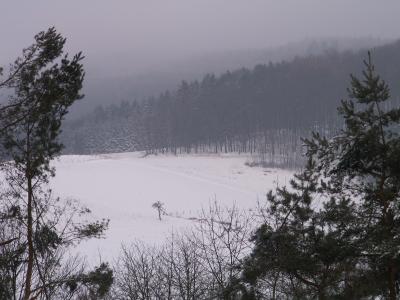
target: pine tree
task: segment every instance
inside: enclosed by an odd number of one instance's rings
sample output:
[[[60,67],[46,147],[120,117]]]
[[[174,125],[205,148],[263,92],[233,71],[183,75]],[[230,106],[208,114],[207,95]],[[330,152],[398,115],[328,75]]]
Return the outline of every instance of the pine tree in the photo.
[[[281,275],[281,281],[290,281],[296,283],[292,291],[288,292],[281,287],[275,288],[275,294],[286,294],[290,297],[302,297],[311,299],[315,296],[319,299],[329,299],[349,294],[345,287],[346,275],[346,268],[354,265],[353,239],[358,230],[354,226],[354,207],[348,198],[340,194],[331,197],[324,203],[318,203],[316,199],[322,199],[329,186],[320,183],[320,176],[315,171],[315,163],[310,159],[304,171],[291,180],[291,189],[284,188],[277,188],[276,193],[268,193],[268,207],[264,214],[266,222],[258,229],[252,239],[255,245],[252,253],[246,261],[243,276],[246,281],[254,285],[258,279],[276,273]]]
[[[41,32],[35,36],[35,43],[24,50],[21,58],[17,59],[11,69],[10,76],[2,85],[14,91],[8,104],[0,108],[0,125],[1,133],[0,138],[6,159],[1,166],[5,176],[5,185],[0,204],[0,222],[2,230],[0,239],[3,243],[0,247],[6,268],[2,268],[1,281],[5,278],[11,279],[10,291],[15,295],[21,294],[25,300],[41,298],[49,299],[54,290],[67,282],[76,281],[82,277],[57,271],[67,266],[61,266],[66,248],[80,240],[101,235],[108,225],[106,220],[85,224],[75,223],[74,216],[84,214],[89,210],[83,210],[71,202],[64,203],[58,199],[53,197],[48,185],[50,178],[55,175],[55,169],[50,164],[51,160],[60,154],[63,146],[58,139],[62,122],[70,106],[77,100],[82,98],[81,91],[84,72],[81,62],[83,57],[80,53],[70,58],[63,54],[65,40],[53,27],[45,32]],[[70,265],[71,270],[77,266]]]
[[[364,62],[366,69],[361,80],[351,75],[351,87],[349,91],[350,99],[342,102],[339,112],[345,121],[345,127],[340,135],[329,141],[316,135],[308,144],[310,154],[320,159],[320,169],[326,176],[331,178],[332,183],[353,197],[357,205],[357,213],[360,219],[358,224],[362,233],[359,237],[362,249],[362,254],[368,261],[370,270],[376,282],[382,284],[378,287],[382,294],[393,300],[398,298],[399,293],[398,289],[400,270],[400,140],[399,132],[400,108],[391,106],[389,86],[376,73],[369,53],[368,60]]]
[[[259,228],[253,238],[255,244],[252,254],[247,258],[243,274],[244,280],[253,284],[273,270],[278,272],[291,283],[291,296],[304,292],[309,296],[311,292],[318,295],[318,299],[359,299],[365,297],[383,297],[393,300],[399,296],[400,264],[400,138],[399,133],[400,109],[392,106],[388,85],[376,73],[369,54],[362,80],[352,75],[348,100],[343,101],[338,110],[345,122],[344,127],[339,135],[330,140],[315,133],[312,139],[306,140],[308,164],[304,171],[296,176],[291,183],[291,189],[278,188],[275,194],[269,193],[268,200],[267,222]],[[292,285],[294,279],[300,284]]]

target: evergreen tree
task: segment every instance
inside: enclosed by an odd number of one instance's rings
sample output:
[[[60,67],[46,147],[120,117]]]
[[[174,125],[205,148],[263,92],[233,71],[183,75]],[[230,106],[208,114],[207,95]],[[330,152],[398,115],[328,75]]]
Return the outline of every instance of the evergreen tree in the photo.
[[[73,262],[68,267],[63,257],[67,247],[83,239],[100,236],[106,228],[108,221],[104,220],[89,224],[75,223],[75,216],[87,213],[72,202],[65,203],[53,197],[51,191],[47,186],[50,178],[55,175],[55,169],[49,163],[61,152],[62,146],[58,139],[62,122],[70,106],[82,96],[80,92],[84,75],[80,53],[70,58],[63,54],[65,40],[53,27],[45,32],[41,32],[35,36],[35,43],[24,50],[21,58],[17,59],[11,69],[9,79],[3,82],[3,86],[14,91],[8,104],[2,107],[0,124],[1,132],[0,138],[6,160],[0,165],[6,177],[0,205],[0,223],[2,228],[0,240],[1,260],[5,263],[1,266],[0,281],[3,285],[9,282],[7,289],[16,297],[23,295],[22,299],[51,299],[58,288],[71,281],[76,281],[84,277],[74,275],[72,271],[77,267]]]
[[[314,140],[308,141],[309,154],[317,157],[320,162],[319,170],[327,177],[331,178],[332,183],[353,197],[357,207],[357,213],[359,217],[360,237],[362,255],[367,258],[371,274],[379,285],[380,292],[390,299],[397,299],[399,294],[400,256],[400,140],[399,132],[400,108],[392,106],[388,84],[375,73],[370,54],[365,64],[366,69],[361,80],[351,75],[351,87],[349,91],[350,99],[342,102],[339,112],[345,120],[345,127],[340,135],[329,141],[315,134]]]
[[[365,297],[384,297],[392,300],[397,299],[399,291],[400,207],[400,139],[399,134],[400,108],[392,108],[388,86],[376,73],[369,54],[369,59],[365,63],[366,69],[361,80],[351,75],[351,87],[349,91],[349,100],[343,101],[338,111],[345,121],[344,130],[331,140],[314,133],[312,140],[305,140],[309,162],[304,171],[295,177],[291,184],[292,189],[278,188],[275,194],[269,193],[268,200],[267,222],[259,228],[253,238],[255,245],[252,253],[247,259],[243,274],[244,281],[254,283],[272,271],[278,271],[292,283],[294,278],[299,284],[293,285],[290,292],[292,297],[304,293],[308,295],[315,292],[319,299],[359,299]]]
[[[334,298],[351,299],[347,297],[350,292],[346,287],[348,276],[348,268],[355,266],[354,254],[354,236],[358,233],[355,224],[354,206],[348,198],[340,194],[331,197],[324,203],[318,203],[323,197],[328,188],[325,184],[320,184],[320,176],[315,171],[315,163],[310,159],[306,168],[301,174],[297,174],[291,182],[291,189],[283,188],[277,188],[276,193],[269,192],[268,197],[268,207],[264,213],[266,222],[258,229],[252,239],[255,245],[252,253],[246,261],[243,274],[244,280],[254,285],[258,279],[273,273],[281,273],[281,281],[292,281],[292,291],[287,291],[282,287],[275,287],[275,297],[285,294],[289,297],[311,299],[315,297],[319,299],[330,299]]]

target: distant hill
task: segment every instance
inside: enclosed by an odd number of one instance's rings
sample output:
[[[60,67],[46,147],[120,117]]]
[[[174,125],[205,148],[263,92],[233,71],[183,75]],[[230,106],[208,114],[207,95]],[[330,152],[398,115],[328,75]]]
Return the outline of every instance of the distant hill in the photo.
[[[336,111],[339,101],[346,96],[350,73],[359,74],[363,67],[362,62],[367,56],[367,50],[338,52],[333,50],[323,54],[298,57],[288,61],[258,65],[251,69],[242,68],[234,71],[226,72],[219,76],[208,74],[198,81],[182,82],[175,91],[165,92],[158,97],[149,98],[143,102],[127,102],[106,107],[100,107],[83,119],[71,123],[65,128],[65,136],[69,142],[67,151],[77,153],[129,151],[138,149],[153,152],[169,152],[178,153],[183,151],[246,152],[263,154],[262,160],[266,160],[271,164],[289,165],[299,161],[301,150],[300,136],[307,136],[312,129],[331,133],[341,126]],[[400,104],[400,41],[372,49],[373,59],[378,71],[391,87],[394,105]]]
[[[208,73],[219,75],[229,70],[244,68],[252,68],[256,65],[272,62],[289,61],[297,56],[302,57],[312,55],[318,55],[328,52],[356,51],[362,49],[367,49],[384,44],[383,40],[371,38],[347,39],[327,39],[307,40],[267,49],[257,49],[235,50],[213,53],[208,53],[198,56],[186,58],[155,66],[149,66],[145,69],[137,70],[135,64],[127,61],[125,69],[132,69],[131,73],[124,73],[115,66],[112,59],[105,61],[98,61],[93,58],[92,62],[97,64],[87,66],[88,70],[85,82],[84,92],[86,96],[85,100],[75,105],[69,117],[74,118],[92,111],[94,107],[100,105],[117,104],[123,101],[141,100],[148,97],[157,95],[167,90],[175,89],[182,80],[190,81],[199,80]]]

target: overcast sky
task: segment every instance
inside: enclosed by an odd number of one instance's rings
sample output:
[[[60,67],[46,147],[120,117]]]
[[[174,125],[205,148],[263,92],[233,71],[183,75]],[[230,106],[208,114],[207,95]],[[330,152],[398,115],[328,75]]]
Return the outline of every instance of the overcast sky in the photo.
[[[309,38],[330,37],[369,37],[387,39],[397,39],[400,34],[400,0],[373,1],[369,0],[175,0],[69,0],[63,1],[49,0],[1,1],[0,24],[1,47],[0,62],[8,61],[20,53],[21,48],[31,43],[34,33],[54,25],[67,38],[70,51],[82,50],[91,64],[105,63],[137,69],[142,69],[172,60],[215,51],[272,47]]]

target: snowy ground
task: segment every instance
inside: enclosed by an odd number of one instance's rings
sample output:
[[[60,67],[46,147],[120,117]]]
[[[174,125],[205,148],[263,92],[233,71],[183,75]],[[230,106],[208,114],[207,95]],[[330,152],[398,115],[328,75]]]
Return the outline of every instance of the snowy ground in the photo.
[[[255,208],[258,201],[263,201],[268,190],[276,186],[286,184],[293,172],[274,169],[252,168],[245,165],[246,156],[152,156],[142,157],[142,153],[125,153],[120,154],[89,156],[64,156],[54,163],[57,170],[56,178],[52,182],[53,191],[61,197],[77,199],[92,210],[94,217],[110,219],[110,226],[105,239],[90,241],[80,245],[77,250],[92,259],[100,255],[104,259],[112,259],[118,255],[122,243],[127,244],[136,239],[155,243],[160,242],[172,231],[180,230],[194,224],[189,218],[198,216],[202,208],[207,208],[211,202],[216,201],[223,205],[231,205],[235,202],[238,207],[245,209]],[[152,202],[162,201],[169,215],[161,221],[157,220],[157,213],[152,207]]]

